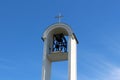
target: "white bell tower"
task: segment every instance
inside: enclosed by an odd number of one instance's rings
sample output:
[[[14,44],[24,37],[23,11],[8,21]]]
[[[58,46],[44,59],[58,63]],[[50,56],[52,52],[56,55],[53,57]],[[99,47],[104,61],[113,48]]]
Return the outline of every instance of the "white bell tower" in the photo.
[[[42,39],[44,42],[43,57],[42,72],[42,80],[50,80],[51,76],[51,70],[52,64],[51,64],[52,62],[61,61],[68,60],[68,80],[77,80],[77,54],[76,56],[77,51],[77,47],[78,41],[75,35],[71,29],[70,26],[64,23],[59,22],[49,26],[43,34]]]

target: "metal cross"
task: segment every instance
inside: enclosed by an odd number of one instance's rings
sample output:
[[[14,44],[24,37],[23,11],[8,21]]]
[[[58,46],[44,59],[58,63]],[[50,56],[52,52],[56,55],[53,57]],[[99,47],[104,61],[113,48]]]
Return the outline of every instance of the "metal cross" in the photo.
[[[59,12],[59,15],[54,18],[58,18],[59,24],[61,22],[61,18],[63,18],[63,17]]]

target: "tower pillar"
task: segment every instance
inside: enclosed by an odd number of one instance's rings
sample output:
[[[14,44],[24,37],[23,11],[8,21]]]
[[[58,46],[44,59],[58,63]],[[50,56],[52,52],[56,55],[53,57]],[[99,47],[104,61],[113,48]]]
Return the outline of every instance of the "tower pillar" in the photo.
[[[69,46],[70,44],[69,49],[70,52],[68,54],[68,71],[69,75],[68,73],[69,77],[69,80],[77,80],[77,61],[76,48],[76,42],[75,38],[70,37],[70,39]]]
[[[46,39],[44,39],[44,46],[43,53],[44,51],[43,58],[42,71],[42,80],[50,80],[51,76],[51,62],[52,61],[48,60],[47,56],[48,52],[47,45],[48,47],[47,43],[48,45],[48,40]]]

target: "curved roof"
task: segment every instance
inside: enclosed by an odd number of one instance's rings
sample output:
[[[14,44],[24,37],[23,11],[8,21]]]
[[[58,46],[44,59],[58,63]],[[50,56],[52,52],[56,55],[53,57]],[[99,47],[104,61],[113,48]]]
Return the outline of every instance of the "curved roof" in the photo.
[[[68,25],[64,23],[57,23],[50,25],[45,31],[43,34],[42,38],[44,41],[45,37],[46,39],[47,37],[50,33],[50,32],[54,31],[54,33],[56,29],[56,32],[60,32],[62,29],[62,32],[65,32],[63,33],[69,36],[72,36],[73,35],[77,42],[78,44],[78,41],[75,35],[69,25]]]
[[[67,32],[69,36],[72,35],[73,32],[72,29],[69,27],[70,26],[64,23],[56,23],[52,25],[51,25],[47,28],[43,34],[43,38],[47,37],[47,36],[51,31],[55,29],[62,28],[67,31]]]

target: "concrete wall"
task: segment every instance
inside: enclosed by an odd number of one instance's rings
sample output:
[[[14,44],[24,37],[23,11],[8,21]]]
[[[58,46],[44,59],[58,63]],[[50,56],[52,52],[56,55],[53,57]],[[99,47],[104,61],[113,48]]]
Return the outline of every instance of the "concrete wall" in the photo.
[[[77,60],[76,53],[76,47],[77,49],[76,45],[77,43],[75,37],[74,38],[73,33],[71,29],[68,25],[62,23],[58,23],[53,25],[52,25],[45,31],[43,35],[44,45],[43,59],[42,72],[42,80],[50,80],[51,76],[51,65],[52,67],[51,63],[52,63],[47,57],[47,53],[48,55],[51,51],[50,48],[52,48],[52,44],[53,40],[52,38],[54,33],[63,33],[68,36],[69,40],[68,38],[68,73],[69,77],[68,75],[68,80],[77,80],[77,65],[76,60],[77,62],[76,58]]]

